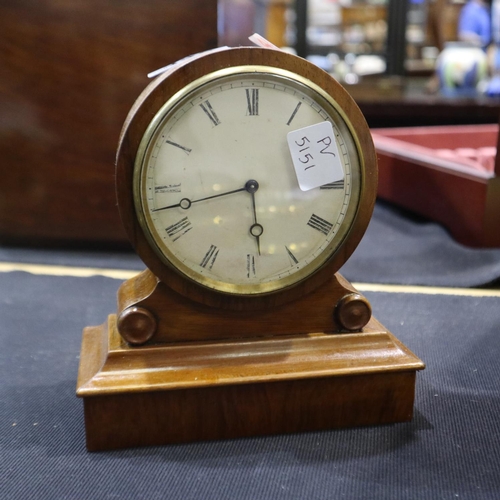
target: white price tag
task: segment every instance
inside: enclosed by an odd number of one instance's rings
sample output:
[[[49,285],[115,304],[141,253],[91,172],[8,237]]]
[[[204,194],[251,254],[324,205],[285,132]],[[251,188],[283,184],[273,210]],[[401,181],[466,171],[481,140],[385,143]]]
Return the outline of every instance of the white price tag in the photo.
[[[335,139],[333,127],[330,122],[327,121],[289,132],[287,136],[288,143],[299,186],[302,191],[307,191],[321,186],[330,183],[342,180],[344,178],[344,174],[337,145]]]

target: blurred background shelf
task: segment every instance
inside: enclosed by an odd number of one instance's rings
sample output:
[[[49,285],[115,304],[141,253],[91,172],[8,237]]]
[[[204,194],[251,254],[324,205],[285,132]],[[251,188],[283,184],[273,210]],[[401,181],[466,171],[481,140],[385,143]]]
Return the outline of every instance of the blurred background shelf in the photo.
[[[235,46],[248,43],[248,36],[255,32],[263,33],[272,43],[310,58],[319,57],[318,63],[336,64],[331,70],[357,102],[371,127],[392,127],[430,125],[498,123],[500,100],[483,97],[451,98],[428,92],[429,77],[443,41],[456,38],[456,19],[463,2],[402,0],[357,1],[341,0],[179,0],[111,1],[61,2],[56,0],[15,2],[0,0],[0,49],[3,55],[0,72],[0,153],[2,160],[2,181],[0,185],[0,243],[88,246],[128,246],[116,206],[114,188],[114,155],[121,127],[133,102],[148,82],[147,73],[188,55],[225,44]]]

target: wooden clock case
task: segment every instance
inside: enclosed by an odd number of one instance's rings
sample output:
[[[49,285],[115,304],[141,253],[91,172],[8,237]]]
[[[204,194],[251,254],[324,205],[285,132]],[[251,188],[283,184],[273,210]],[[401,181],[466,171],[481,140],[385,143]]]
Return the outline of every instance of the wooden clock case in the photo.
[[[147,266],[147,270],[123,284],[118,293],[118,309],[104,325],[84,329],[77,393],[84,401],[87,448],[93,450],[272,434],[407,421],[412,418],[416,371],[424,368],[423,363],[372,317],[370,304],[341,276],[335,273],[356,248],[369,222],[376,195],[376,158],[368,127],[355,103],[333,79],[308,62],[280,51],[260,48],[241,48],[222,51],[184,61],[159,77],[143,92],[131,111],[123,129],[117,159],[117,190],[120,210],[128,237]],[[337,252],[320,270],[293,287],[258,297],[239,297],[209,290],[180,275],[162,261],[151,248],[137,220],[132,193],[133,167],[140,141],[150,120],[171,96],[199,77],[216,70],[239,65],[265,65],[287,69],[314,81],[334,97],[357,133],[360,154],[365,165],[360,206],[350,231]]]

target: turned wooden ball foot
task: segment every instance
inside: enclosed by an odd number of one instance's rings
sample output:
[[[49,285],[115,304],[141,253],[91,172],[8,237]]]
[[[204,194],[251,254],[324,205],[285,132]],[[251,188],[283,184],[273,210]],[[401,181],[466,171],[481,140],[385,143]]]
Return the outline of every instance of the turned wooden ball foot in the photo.
[[[366,298],[357,293],[353,293],[344,296],[339,300],[335,308],[335,319],[342,329],[353,332],[361,330],[370,320],[372,312],[370,304]]]
[[[140,345],[145,343],[152,338],[156,331],[157,327],[157,321],[153,314],[145,308],[137,307],[129,307],[121,312],[118,318],[118,331],[124,340],[133,345]]]

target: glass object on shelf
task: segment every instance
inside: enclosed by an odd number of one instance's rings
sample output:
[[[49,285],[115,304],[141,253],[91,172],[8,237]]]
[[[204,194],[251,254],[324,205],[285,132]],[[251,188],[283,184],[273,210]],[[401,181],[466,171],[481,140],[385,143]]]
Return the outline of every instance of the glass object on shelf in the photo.
[[[387,0],[358,1],[352,0],[307,0],[307,27],[306,31],[307,51],[307,58],[334,75],[338,80],[350,84],[358,83],[360,77],[371,74],[384,73],[386,66],[384,56],[387,34]],[[300,19],[295,22],[297,27],[300,23]]]

